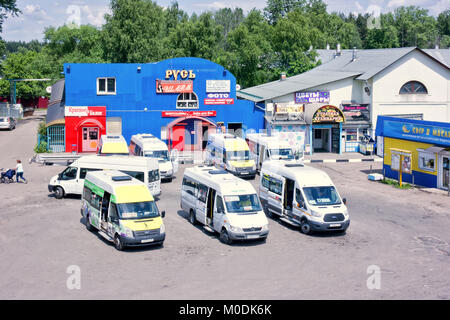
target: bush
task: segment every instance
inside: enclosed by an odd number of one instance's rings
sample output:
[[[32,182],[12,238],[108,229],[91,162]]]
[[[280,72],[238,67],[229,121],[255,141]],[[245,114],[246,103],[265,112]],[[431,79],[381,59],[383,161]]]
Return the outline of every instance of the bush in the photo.
[[[44,153],[48,152],[47,148],[48,148],[47,142],[45,141],[41,141],[39,145],[35,147],[34,151],[37,153]]]
[[[38,128],[38,132],[37,133],[41,135],[41,139],[47,140],[47,130],[46,123],[47,122],[43,121],[41,122],[40,123]]]

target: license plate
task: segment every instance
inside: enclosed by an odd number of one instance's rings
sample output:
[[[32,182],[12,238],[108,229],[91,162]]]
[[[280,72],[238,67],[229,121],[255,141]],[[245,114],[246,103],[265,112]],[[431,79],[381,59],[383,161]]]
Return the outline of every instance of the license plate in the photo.
[[[259,235],[247,235],[247,239],[254,239],[259,238]]]
[[[330,224],[330,227],[341,227],[341,224]]]
[[[155,240],[153,239],[147,239],[145,240],[141,240],[141,243],[147,243],[152,242]]]
[[[248,174],[248,172],[244,171],[242,172],[240,173],[242,174]]]

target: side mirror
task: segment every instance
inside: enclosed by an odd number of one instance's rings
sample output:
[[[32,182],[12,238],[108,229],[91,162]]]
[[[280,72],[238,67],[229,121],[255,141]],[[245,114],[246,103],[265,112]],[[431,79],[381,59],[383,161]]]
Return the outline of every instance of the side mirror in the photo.
[[[344,199],[342,200],[345,206],[347,203],[347,199],[346,198],[342,198]]]
[[[165,218],[165,216],[166,212],[164,211],[161,212],[161,217],[164,218]]]

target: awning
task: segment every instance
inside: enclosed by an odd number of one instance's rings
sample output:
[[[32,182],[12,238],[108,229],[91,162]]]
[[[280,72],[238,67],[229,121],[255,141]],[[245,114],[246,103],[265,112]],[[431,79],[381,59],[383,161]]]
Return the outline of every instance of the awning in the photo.
[[[424,150],[425,151],[431,153],[438,153],[444,150],[446,150],[446,148],[436,146],[432,146]]]
[[[64,102],[59,102],[48,107],[46,118],[46,125],[47,127],[51,125],[56,124],[65,123],[65,107]]]

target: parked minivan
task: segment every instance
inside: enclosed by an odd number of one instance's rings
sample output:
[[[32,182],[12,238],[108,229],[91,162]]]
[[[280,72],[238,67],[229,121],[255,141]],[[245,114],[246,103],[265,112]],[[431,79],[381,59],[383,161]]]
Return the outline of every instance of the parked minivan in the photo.
[[[269,217],[280,217],[284,221],[296,226],[300,226],[300,230],[305,234],[309,234],[312,231],[328,231],[337,230],[344,231],[349,227],[350,221],[348,210],[346,206],[346,199],[342,199],[331,179],[324,171],[298,163],[292,161],[272,160],[264,162],[261,170],[259,192],[261,202],[265,211]]]
[[[129,153],[128,146],[126,141],[124,137],[120,135],[102,135],[99,142],[98,147],[97,153],[100,155],[128,155]]]
[[[129,148],[130,155],[141,156],[152,158],[158,160],[161,179],[165,179],[171,182],[178,169],[178,158],[176,152],[172,152],[169,157],[169,151],[167,145],[162,141],[156,137],[151,134],[137,134],[132,136]]]
[[[257,171],[261,171],[262,163],[267,160],[291,160],[295,159],[303,162],[303,152],[295,152],[287,140],[280,139],[274,136],[269,136],[263,133],[250,133],[246,135],[246,140],[249,147],[251,156],[256,161],[256,167]]]
[[[117,250],[122,250],[127,246],[136,246],[162,244],[165,239],[165,227],[162,219],[165,215],[164,211],[160,214],[156,204],[146,185],[140,181],[118,171],[112,170],[108,171],[89,172],[85,178],[82,198],[81,213],[85,220],[86,228],[90,231],[97,230],[99,234],[108,241],[113,242]]]
[[[269,232],[269,228],[268,221],[263,211],[259,200],[255,190],[250,182],[241,179],[223,170],[219,170],[212,166],[203,166],[203,165],[185,169],[183,178],[181,194],[181,208],[188,213],[188,219],[194,225],[198,223],[202,224],[206,230],[220,233],[220,241],[226,244],[231,244],[233,240],[266,239]]]
[[[159,169],[159,165],[155,159],[129,156],[109,156],[107,157],[95,155],[88,155],[79,158],[58,175],[51,178],[48,187],[49,192],[53,192],[56,198],[60,199],[69,194],[74,194],[81,195],[83,190],[84,182],[87,173],[91,171],[110,170],[117,170],[129,175],[145,183],[153,196],[158,196],[161,192]]]
[[[228,171],[237,176],[254,179],[256,171],[255,161],[251,157],[249,148],[245,140],[227,133],[217,133],[209,135],[206,150],[205,163],[209,165],[214,165]]]

